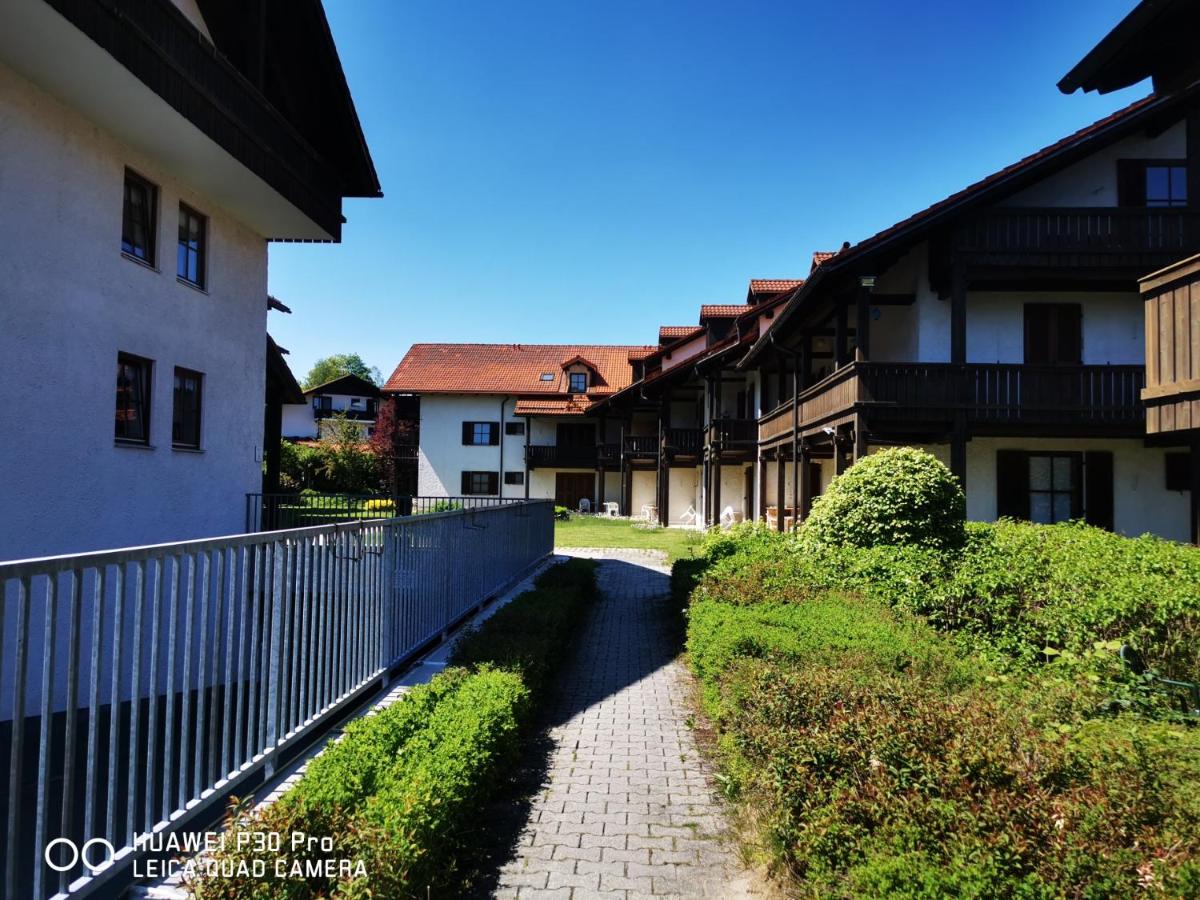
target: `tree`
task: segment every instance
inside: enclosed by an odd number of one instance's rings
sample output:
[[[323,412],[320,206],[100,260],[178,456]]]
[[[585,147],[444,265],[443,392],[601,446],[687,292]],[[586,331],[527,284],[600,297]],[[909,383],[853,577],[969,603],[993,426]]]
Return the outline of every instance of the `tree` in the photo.
[[[378,385],[383,380],[377,367],[369,367],[357,353],[335,354],[318,360],[310,370],[304,381],[303,386],[305,390],[312,388],[346,375],[355,375]]]

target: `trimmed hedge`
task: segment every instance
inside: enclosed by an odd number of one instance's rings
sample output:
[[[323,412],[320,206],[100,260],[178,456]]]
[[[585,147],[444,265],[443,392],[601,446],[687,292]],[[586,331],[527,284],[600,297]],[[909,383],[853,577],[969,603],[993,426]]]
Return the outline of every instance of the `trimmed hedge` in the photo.
[[[595,563],[576,559],[548,569],[536,579],[534,589],[517,597],[463,637],[453,652],[454,667],[407,693],[401,701],[347,726],[344,737],[315,759],[297,784],[263,812],[247,816],[235,807],[230,814],[226,851],[217,855],[218,877],[205,877],[190,886],[199,898],[307,898],[332,895],[363,897],[426,897],[430,892],[454,894],[462,885],[465,835],[478,832],[478,813],[519,751],[522,727],[530,721],[534,698],[547,688],[586,609],[596,596]],[[291,865],[315,859],[344,859],[362,863],[363,869],[291,876]],[[294,833],[334,839],[334,850],[289,849],[286,837]],[[278,851],[254,850],[252,834],[284,834],[284,846]],[[256,862],[266,869],[266,879],[252,868]]]
[[[702,684],[702,702],[719,729],[718,752],[728,793],[744,807],[758,853],[803,896],[1002,897],[1114,896],[1154,888],[1165,896],[1195,896],[1200,884],[1200,733],[1131,715],[1094,719],[1099,687],[1055,678],[1004,676],[979,659],[960,656],[957,645],[906,613],[869,599],[800,587],[786,598],[747,576],[739,603],[711,597],[716,580],[705,578],[691,607],[688,644],[691,662]]]

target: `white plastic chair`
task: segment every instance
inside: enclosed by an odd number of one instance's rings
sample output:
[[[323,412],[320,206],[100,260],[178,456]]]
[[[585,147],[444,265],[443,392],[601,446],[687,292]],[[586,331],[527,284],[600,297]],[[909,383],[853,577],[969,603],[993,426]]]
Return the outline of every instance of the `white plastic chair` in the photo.
[[[612,501],[604,502],[604,514],[609,517],[619,517],[620,513],[618,503]]]
[[[736,521],[736,516],[732,506],[728,504],[722,511],[719,518],[720,524],[723,528],[730,528]]]
[[[578,507],[578,511],[582,514],[586,514],[591,512],[591,503],[589,498],[581,498]]]
[[[694,526],[697,523],[698,515],[694,507],[689,506],[685,512],[680,516],[680,523],[686,527]]]

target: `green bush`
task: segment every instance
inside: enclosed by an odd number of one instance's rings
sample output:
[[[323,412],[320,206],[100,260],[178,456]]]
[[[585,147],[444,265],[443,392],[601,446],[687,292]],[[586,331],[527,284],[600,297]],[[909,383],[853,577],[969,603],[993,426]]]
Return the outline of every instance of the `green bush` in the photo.
[[[361,860],[367,875],[276,879],[234,875],[203,879],[190,886],[201,899],[342,896],[413,897],[456,892],[462,881],[465,837],[478,828],[476,815],[519,749],[519,730],[530,718],[532,697],[545,690],[587,608],[596,596],[595,561],[574,559],[548,569],[536,578],[533,589],[515,598],[459,640],[452,655],[455,666],[406,694],[402,700],[347,727],[343,738],[313,760],[300,780],[269,808],[250,816],[235,808],[230,815],[228,848],[218,859],[226,867],[259,860],[270,874],[306,857],[289,852],[254,852],[251,843],[239,850],[236,836],[256,833],[303,834],[336,838],[334,852],[308,852],[307,857]]]
[[[484,664],[519,672],[535,695],[542,692],[567,653],[572,636],[577,633],[583,615],[597,596],[594,560],[573,559],[547,569],[535,581],[535,588],[515,598],[476,627],[465,632],[455,645],[450,661],[452,665],[467,666]]]
[[[947,467],[927,452],[908,447],[889,449],[867,456],[833,481],[825,492],[816,500],[803,528],[804,538],[816,543],[865,547],[884,545],[918,546],[942,549],[960,546],[964,539],[965,499],[960,483]]]
[[[1011,678],[976,657],[961,657],[955,644],[910,616],[872,600],[799,586],[787,597],[761,585],[737,604],[711,598],[712,577],[705,579],[690,612],[688,655],[702,685],[702,701],[719,728],[718,750],[727,792],[746,808],[758,853],[791,883],[790,892],[807,896],[1033,897],[1127,895],[1152,887],[1169,896],[1186,896],[1195,891],[1200,873],[1200,733],[1134,716],[1091,718],[1098,688],[1045,677]]]
[[[554,515],[555,519],[565,521],[570,519],[570,511],[567,507],[555,505],[554,510]]]

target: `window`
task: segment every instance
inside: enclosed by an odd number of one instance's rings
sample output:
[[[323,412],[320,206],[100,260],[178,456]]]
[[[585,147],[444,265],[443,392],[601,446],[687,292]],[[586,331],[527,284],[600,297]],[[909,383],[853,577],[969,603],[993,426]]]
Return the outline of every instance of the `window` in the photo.
[[[200,449],[200,433],[203,377],[200,373],[177,367],[174,371],[174,385],[172,439],[173,446],[188,449]]]
[[[363,409],[363,400],[360,398],[350,398],[350,409],[357,410]]]
[[[152,266],[155,262],[155,246],[157,189],[154,185],[127,169],[125,173],[122,234],[122,252]]]
[[[498,495],[498,486],[499,476],[497,472],[477,471],[463,471],[462,476],[461,490],[463,495]]]
[[[507,485],[517,485],[519,486],[524,484],[524,477],[525,473],[522,471],[506,471],[504,474],[504,483]]]
[[[177,278],[202,289],[205,285],[206,248],[207,240],[207,219],[181,202],[179,209],[178,245],[177,250]]]
[[[120,442],[149,445],[150,390],[152,366],[151,360],[119,352],[117,364],[115,427],[115,439]]]
[[[1024,347],[1025,363],[1032,365],[1078,365],[1082,362],[1081,308],[1080,304],[1024,304]]]
[[[997,516],[1018,518],[1047,524],[1080,518],[1095,526],[1112,530],[1114,526],[1114,471],[1113,454],[1108,451],[1090,451],[1086,452],[1001,450],[997,454]]]
[[[505,423],[505,434],[509,436],[523,436],[525,433],[525,423],[521,421],[510,421]]]
[[[1029,482],[1029,520],[1036,523],[1049,524],[1070,520],[1076,516],[1075,510],[1082,505],[1077,502],[1080,486],[1077,470],[1077,457],[1073,455],[1028,454]]]
[[[328,414],[332,412],[332,398],[328,396],[313,396],[312,403],[314,413],[319,414]]]
[[[1190,491],[1190,472],[1191,454],[1187,452],[1166,453],[1164,457],[1165,465],[1165,489],[1172,491]]]
[[[1119,160],[1118,165],[1118,205],[1129,207],[1187,207],[1187,169],[1185,160]]]
[[[540,378],[541,382],[551,382],[555,380],[555,374],[547,372],[545,373],[541,373]]]
[[[569,376],[569,392],[577,394],[586,393],[588,385],[588,374],[585,372],[572,372]]]
[[[462,445],[481,446],[499,444],[499,422],[462,422]]]

